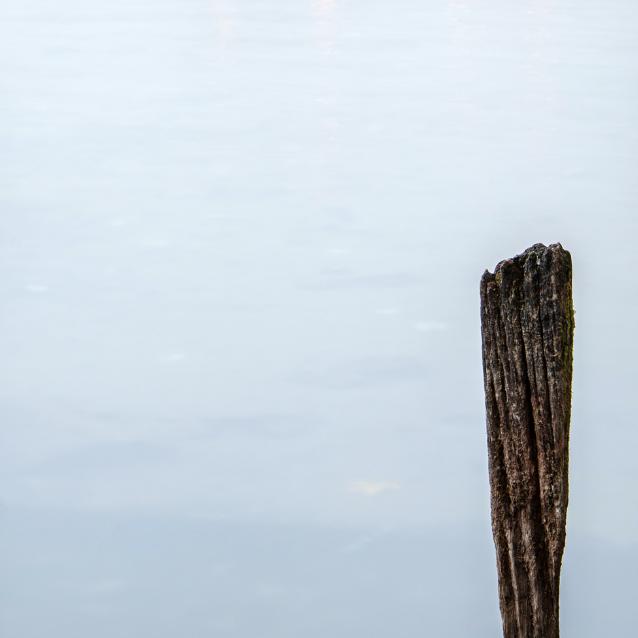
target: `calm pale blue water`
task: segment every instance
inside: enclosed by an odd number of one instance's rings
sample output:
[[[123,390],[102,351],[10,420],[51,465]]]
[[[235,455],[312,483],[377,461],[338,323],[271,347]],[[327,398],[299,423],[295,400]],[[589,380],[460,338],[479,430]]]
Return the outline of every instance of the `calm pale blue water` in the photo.
[[[193,0],[5,0],[0,35],[0,504],[0,634],[5,638],[414,638],[489,638],[499,635],[495,564],[490,530],[477,283],[483,270],[537,242],[560,242],[573,253],[576,331],[570,515],[562,594],[563,635],[571,637],[631,636],[637,620],[633,573],[638,567],[637,477],[635,413],[638,109],[638,5],[630,0],[533,1]]]

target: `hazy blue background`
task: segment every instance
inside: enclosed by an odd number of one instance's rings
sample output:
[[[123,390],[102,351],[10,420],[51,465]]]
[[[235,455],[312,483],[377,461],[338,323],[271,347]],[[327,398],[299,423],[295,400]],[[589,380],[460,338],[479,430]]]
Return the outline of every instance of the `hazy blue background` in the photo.
[[[492,638],[500,634],[489,512],[477,286],[482,270],[536,242],[560,241],[573,252],[577,317],[569,533],[563,575],[563,635],[567,638],[631,637],[636,632],[635,575],[638,565],[636,385],[638,88],[638,5],[634,0],[520,1],[328,0],[4,0],[0,44],[0,632],[3,638],[176,638]]]

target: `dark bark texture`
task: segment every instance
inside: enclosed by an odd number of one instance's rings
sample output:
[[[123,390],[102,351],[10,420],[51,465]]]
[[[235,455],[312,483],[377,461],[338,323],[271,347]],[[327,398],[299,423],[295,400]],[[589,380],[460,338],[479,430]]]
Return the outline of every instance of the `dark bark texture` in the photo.
[[[484,272],[480,285],[484,382],[485,387],[492,528],[496,548],[500,607],[505,638],[559,638],[559,587],[568,500],[568,451],[571,404],[572,352],[574,324],[571,278],[571,255],[558,244],[547,246],[538,243],[516,257],[498,263],[494,273]]]

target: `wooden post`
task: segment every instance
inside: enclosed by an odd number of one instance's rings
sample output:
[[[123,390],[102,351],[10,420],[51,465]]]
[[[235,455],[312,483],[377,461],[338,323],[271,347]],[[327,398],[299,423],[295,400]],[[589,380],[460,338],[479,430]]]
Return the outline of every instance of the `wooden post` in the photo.
[[[574,326],[571,279],[571,255],[558,244],[547,246],[536,244],[522,254],[499,263],[493,274],[485,271],[480,285],[484,382],[485,388],[492,527],[497,559],[499,598],[504,638],[559,638],[559,589],[561,562],[565,541],[566,512],[568,503],[568,451],[571,404],[572,350]]]

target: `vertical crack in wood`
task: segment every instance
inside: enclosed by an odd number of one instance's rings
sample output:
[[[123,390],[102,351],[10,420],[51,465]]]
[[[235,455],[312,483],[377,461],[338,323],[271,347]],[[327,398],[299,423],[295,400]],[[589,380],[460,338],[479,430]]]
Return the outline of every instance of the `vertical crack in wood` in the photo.
[[[504,638],[559,638],[559,588],[568,499],[568,450],[571,407],[572,350],[574,325],[571,283],[571,256],[558,243],[549,247],[537,243],[522,254],[498,264],[493,274],[486,271],[481,280],[481,315],[492,526],[496,550],[500,604]]]

